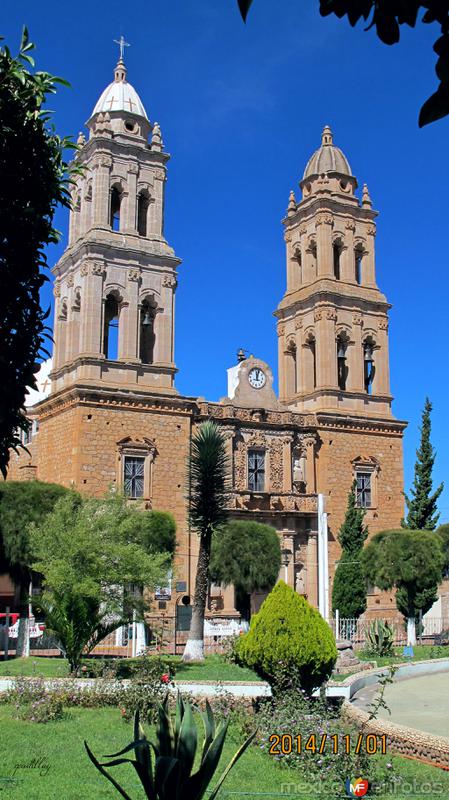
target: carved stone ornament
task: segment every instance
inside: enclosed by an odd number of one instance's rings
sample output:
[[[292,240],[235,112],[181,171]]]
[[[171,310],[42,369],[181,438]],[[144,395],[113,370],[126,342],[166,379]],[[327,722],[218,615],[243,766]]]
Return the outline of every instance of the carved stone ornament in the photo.
[[[61,294],[61,288],[59,283],[55,283],[54,286],[53,291],[54,297],[59,298]]]
[[[295,320],[295,330],[299,330],[302,329],[303,325],[303,319],[301,318]]]
[[[362,326],[363,325],[363,321],[362,314],[358,312],[355,312],[352,319],[353,325],[358,325]]]
[[[82,277],[86,277],[88,274],[88,265],[87,263],[83,263],[80,269],[80,274]]]
[[[325,312],[326,319],[333,321],[337,321],[337,313],[335,309],[331,308],[327,308],[326,307]]]
[[[277,330],[278,336],[283,336],[285,332],[285,323],[283,322],[279,322],[277,326]]]
[[[164,170],[160,169],[156,169],[154,172],[154,175],[155,179],[162,180],[166,179],[165,178],[165,174]]]
[[[69,275],[67,279],[67,287],[72,288],[74,285],[74,277],[73,275]]]
[[[137,269],[130,269],[128,272],[128,280],[131,281],[139,281],[140,275],[140,271]]]
[[[94,261],[91,265],[91,274],[94,275],[103,275],[104,273],[104,267],[102,262],[98,261]]]
[[[107,168],[111,168],[113,163],[112,157],[105,154],[99,156],[95,164],[95,166],[97,166]]]
[[[323,224],[332,225],[333,223],[333,219],[332,215],[328,214],[318,214],[315,221],[316,226]]]
[[[272,441],[269,450],[269,460],[270,478],[269,476],[270,490],[273,492],[282,492],[283,486],[283,449],[282,442],[278,441]]]
[[[373,236],[373,238],[376,234],[376,227],[373,225],[369,226],[368,226],[366,230],[367,235]]]
[[[292,236],[292,234],[290,230],[286,230],[284,234],[284,239],[286,243],[287,243],[291,242]]]
[[[170,289],[175,289],[177,285],[177,280],[175,276],[165,275],[162,280],[162,285],[165,287],[172,288]]]
[[[139,170],[139,168],[137,164],[131,163],[128,167],[128,173],[131,174],[138,174]]]
[[[302,226],[299,230],[299,235],[302,236],[306,235],[307,233],[307,228],[304,226]]]
[[[354,232],[356,228],[355,222],[352,220],[347,220],[345,224],[345,228],[350,231],[352,231]]]
[[[382,330],[387,331],[388,329],[388,320],[387,318],[383,318],[379,320],[379,329]]]
[[[319,308],[314,311],[314,321],[316,322],[321,320],[322,318],[322,309]]]

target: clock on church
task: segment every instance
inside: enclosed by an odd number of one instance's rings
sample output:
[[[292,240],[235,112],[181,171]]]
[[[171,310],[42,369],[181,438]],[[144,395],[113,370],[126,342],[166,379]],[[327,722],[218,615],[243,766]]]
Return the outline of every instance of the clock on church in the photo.
[[[258,367],[253,367],[250,371],[248,375],[248,381],[252,388],[259,389],[263,388],[266,382],[266,377],[264,371]]]

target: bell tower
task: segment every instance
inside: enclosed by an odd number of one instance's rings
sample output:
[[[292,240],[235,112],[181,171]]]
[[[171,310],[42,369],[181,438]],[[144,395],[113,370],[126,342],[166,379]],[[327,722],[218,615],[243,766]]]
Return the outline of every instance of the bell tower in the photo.
[[[55,343],[53,359],[52,388],[54,392],[76,383],[101,385],[132,390],[174,393],[174,296],[177,283],[177,267],[180,262],[164,237],[164,199],[167,162],[170,156],[165,152],[159,125],[151,123],[138,94],[128,81],[121,42],[120,58],[114,72],[114,80],[102,93],[87,123],[89,138],[79,135],[76,162],[81,168],[72,193],[68,247],[53,270],[55,277]]]
[[[321,146],[310,158],[300,184],[302,199],[296,203],[294,192],[290,193],[287,215],[284,220],[287,262],[287,286],[285,294],[275,313],[278,319],[279,355],[279,394],[281,402],[294,409],[307,411],[335,411],[385,417],[391,415],[388,344],[388,310],[390,306],[376,284],[375,263],[375,219],[378,213],[373,210],[368,188],[364,183],[361,202],[355,195],[357,182],[342,151],[334,145],[331,129],[327,126],[323,129]]]

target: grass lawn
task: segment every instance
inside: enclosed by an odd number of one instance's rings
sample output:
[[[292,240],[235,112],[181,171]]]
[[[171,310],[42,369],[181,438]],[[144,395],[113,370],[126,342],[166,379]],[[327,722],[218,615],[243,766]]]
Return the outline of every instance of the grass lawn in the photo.
[[[373,656],[361,650],[356,650],[356,655],[360,660],[369,661],[375,661],[379,667],[395,663],[406,662],[410,661],[412,662],[436,658],[449,658],[449,646],[440,646],[418,645],[413,648],[414,654],[412,659],[408,658],[403,655],[403,647],[394,647],[395,655],[386,657]]]
[[[218,682],[223,681],[255,681],[259,680],[256,674],[251,670],[226,661],[220,655],[211,655],[206,657],[204,664],[184,664],[179,657],[166,656],[167,660],[172,661],[176,667],[176,677],[180,680],[196,681],[203,680]],[[5,662],[0,659],[0,676],[28,676],[65,677],[69,675],[68,663],[65,659],[57,657],[37,657],[31,656],[27,658],[11,659]]]
[[[85,738],[97,756],[120,749],[131,741],[132,727],[122,721],[119,711],[114,709],[70,709],[70,719],[43,725],[13,720],[10,706],[0,705],[0,725],[2,733],[2,755],[0,771],[0,791],[3,798],[41,800],[79,800],[83,798],[115,798],[119,796],[108,782],[100,776],[88,759],[82,743]],[[281,792],[281,784],[304,784],[306,779],[301,773],[282,768],[255,747],[251,747],[231,772],[219,796],[220,800],[272,800],[284,797],[299,799],[318,798],[313,781],[309,790],[296,793],[292,790]],[[399,800],[412,797],[416,800],[426,800],[430,797],[449,797],[449,773],[398,757],[391,757],[395,770],[410,785],[414,785],[415,791],[406,790],[403,794],[398,790],[393,794],[376,794],[377,797]],[[132,768],[128,764],[114,768],[113,774],[122,784],[133,800],[142,800],[144,796]],[[232,730],[225,747],[221,767],[225,767],[241,740]],[[344,782],[347,777],[359,777],[343,775],[341,797],[345,797]]]

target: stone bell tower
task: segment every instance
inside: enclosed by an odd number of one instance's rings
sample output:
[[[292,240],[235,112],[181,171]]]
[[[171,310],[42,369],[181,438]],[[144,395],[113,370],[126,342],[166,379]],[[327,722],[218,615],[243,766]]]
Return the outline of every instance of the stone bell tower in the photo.
[[[284,221],[287,256],[287,286],[285,294],[277,310],[279,345],[279,400],[292,408],[305,411],[336,411],[361,415],[391,417],[388,344],[388,303],[376,284],[375,263],[375,219],[378,213],[373,210],[368,188],[364,184],[361,203],[355,195],[357,182],[342,151],[334,145],[330,127],[324,127],[321,146],[310,158],[301,181],[302,198],[298,203],[292,191]]]
[[[159,124],[151,123],[136,91],[127,80],[122,43],[120,57],[114,72],[114,80],[102,93],[87,123],[89,138],[79,135],[76,162],[83,169],[73,190],[68,247],[55,267],[55,342],[52,377],[52,391],[56,392],[75,383],[145,391],[174,392],[174,298],[177,266],[180,262],[164,238],[164,196],[168,155],[164,150]]]

